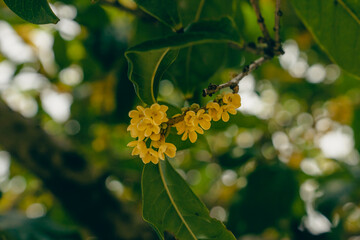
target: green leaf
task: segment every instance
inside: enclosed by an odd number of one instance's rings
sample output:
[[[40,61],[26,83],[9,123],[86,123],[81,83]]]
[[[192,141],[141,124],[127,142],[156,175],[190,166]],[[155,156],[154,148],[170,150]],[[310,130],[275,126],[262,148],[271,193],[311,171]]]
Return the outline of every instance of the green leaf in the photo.
[[[142,177],[143,218],[150,223],[158,233],[160,239],[164,239],[164,231],[168,231],[180,240],[203,239],[230,240],[235,238],[225,227],[221,222],[210,217],[208,210],[192,191],[184,180],[173,168],[167,160],[165,160],[156,165],[152,164],[145,164]]]
[[[56,23],[59,21],[58,17],[54,14],[46,0],[25,0],[27,1],[21,0],[4,0],[4,1],[9,8],[20,17],[25,20],[31,23],[37,24],[41,24]]]
[[[360,58],[360,41],[357,40],[360,38],[360,9],[358,1],[352,0],[338,0],[334,1],[320,0],[316,1],[298,0],[292,0],[292,3],[295,8],[297,13],[323,50],[327,53],[330,58],[346,71],[360,78],[360,70],[359,66]]]
[[[195,22],[201,20],[205,20],[213,19],[211,20],[219,19],[226,16],[233,16],[234,11],[233,6],[233,0],[178,0],[178,7],[181,19],[184,26],[186,26],[192,22]]]
[[[156,102],[158,83],[164,73],[167,69],[175,60],[178,54],[179,48],[187,47],[192,45],[216,42],[220,43],[225,42],[231,42],[235,44],[238,44],[240,37],[232,21],[228,18],[224,18],[218,21],[207,21],[195,23],[189,26],[184,33],[172,35],[161,39],[154,40],[150,40],[129,49],[125,54],[129,64],[129,69],[128,74],[129,78],[134,84],[138,95],[141,100],[146,103],[149,104]]]
[[[158,85],[160,80],[162,76],[166,70],[173,62],[176,58],[178,54],[178,50],[170,50],[170,48],[161,49],[150,51],[142,51],[142,49],[135,49],[129,49],[125,54],[129,64],[128,74],[130,81],[132,81],[135,87],[137,95],[144,103],[149,104],[156,102],[156,98],[158,90]]]
[[[182,24],[181,24],[177,8],[176,1],[172,0],[173,1],[161,0],[136,0],[134,1],[138,4],[141,9],[157,19],[161,22],[167,25],[171,28],[176,32],[182,28]]]

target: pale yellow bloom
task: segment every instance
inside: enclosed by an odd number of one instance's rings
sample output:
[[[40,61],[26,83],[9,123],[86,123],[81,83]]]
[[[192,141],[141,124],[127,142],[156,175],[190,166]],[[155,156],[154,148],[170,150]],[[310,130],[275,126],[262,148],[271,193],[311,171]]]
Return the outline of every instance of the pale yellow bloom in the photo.
[[[140,153],[140,158],[141,158],[144,164],[146,164],[150,162],[155,163],[153,164],[157,164],[159,161],[158,152],[156,151],[152,148],[147,148],[144,152],[143,151],[141,155]]]
[[[128,147],[134,147],[134,148],[131,154],[134,156],[136,155],[140,155],[145,154],[143,153],[147,150],[145,142],[141,141],[133,141],[127,144]]]
[[[210,128],[211,124],[210,121],[211,123],[211,116],[209,114],[205,113],[205,111],[204,109],[200,109],[197,113],[196,115],[197,121],[201,127],[205,130],[208,130]]]
[[[165,140],[164,138],[157,142],[158,151],[158,155],[161,160],[164,160],[165,158],[164,154],[168,155],[167,156],[172,158],[175,157],[176,153],[176,146],[174,144],[165,142]]]
[[[152,133],[158,134],[160,132],[160,128],[159,125],[155,124],[152,120],[148,118],[145,118],[139,122],[137,126],[137,129],[144,132],[145,137],[148,137],[152,135]]]
[[[238,108],[241,106],[241,98],[239,94],[235,93],[228,93],[224,95],[223,100],[223,101],[226,105],[233,106],[233,108],[237,109]]]
[[[146,110],[142,107],[140,106],[136,106],[137,110],[133,110],[129,112],[129,117],[133,119],[131,119],[131,124],[136,124],[141,120],[143,119],[145,115],[144,114],[144,110]]]
[[[197,121],[196,113],[193,111],[187,111],[184,118],[184,121],[187,126],[196,126],[198,122]]]
[[[216,121],[220,120],[221,116],[223,110],[217,102],[209,102],[206,106],[206,107],[208,110],[209,115],[211,116],[212,120]]]
[[[146,108],[144,111],[146,117],[152,120],[153,120],[154,124],[159,125],[164,122],[168,121],[166,112],[168,109],[168,107],[164,105],[160,105],[157,103],[155,103],[151,105],[150,108]]]

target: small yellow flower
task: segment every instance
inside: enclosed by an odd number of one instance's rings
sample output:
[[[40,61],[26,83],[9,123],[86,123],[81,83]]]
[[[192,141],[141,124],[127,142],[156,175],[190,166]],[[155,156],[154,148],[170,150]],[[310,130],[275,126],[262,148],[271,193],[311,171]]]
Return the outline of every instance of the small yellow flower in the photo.
[[[161,160],[164,160],[165,158],[164,154],[168,155],[167,156],[172,158],[175,157],[176,153],[176,149],[177,150],[175,145],[171,143],[166,143],[164,138],[160,141],[159,142],[158,151],[158,155]]]
[[[146,108],[144,111],[146,117],[153,120],[153,122],[157,125],[159,125],[164,122],[168,121],[166,112],[168,109],[168,107],[164,105],[159,105],[158,103],[154,103],[154,104],[149,107],[151,108]]]
[[[128,126],[127,131],[131,131],[130,132],[131,137],[135,138],[138,137],[138,140],[143,140],[145,138],[144,131],[140,131],[137,126],[137,124],[132,124]]]
[[[200,109],[197,113],[196,115],[197,121],[204,130],[208,130],[210,128],[211,124],[210,121],[211,123],[211,116],[209,114],[205,113],[205,111],[204,109]]]
[[[188,138],[189,138],[190,142],[195,143],[197,139],[197,133],[202,134],[204,133],[203,129],[201,127],[197,126],[193,126],[191,127],[187,127],[181,139],[184,141]]]
[[[208,110],[209,115],[211,116],[212,120],[216,121],[220,120],[221,116],[223,110],[217,102],[209,102],[206,106],[206,107]]]
[[[158,134],[160,132],[160,128],[159,125],[155,124],[152,120],[148,118],[145,118],[139,122],[137,126],[137,129],[144,132],[145,137],[148,137],[152,135],[152,133]]]
[[[159,161],[158,152],[154,150],[154,149],[150,147],[151,148],[146,148],[146,150],[141,153],[143,154],[140,154],[140,158],[141,158],[144,164],[151,162],[155,164],[157,164]]]
[[[194,111],[187,111],[184,118],[184,121],[187,126],[196,126],[198,124],[196,114]]]
[[[128,147],[134,147],[134,148],[131,154],[132,156],[139,155],[143,155],[147,148],[146,149],[146,145],[145,142],[141,141],[133,141],[127,144]]]
[[[239,94],[235,93],[229,93],[225,94],[223,98],[223,102],[227,105],[233,106],[236,109],[240,107],[241,105],[241,98]]]
[[[136,124],[143,119],[145,115],[144,114],[144,110],[146,110],[142,107],[140,106],[136,106],[137,110],[133,110],[129,112],[129,117],[133,119],[131,119],[131,124]]]

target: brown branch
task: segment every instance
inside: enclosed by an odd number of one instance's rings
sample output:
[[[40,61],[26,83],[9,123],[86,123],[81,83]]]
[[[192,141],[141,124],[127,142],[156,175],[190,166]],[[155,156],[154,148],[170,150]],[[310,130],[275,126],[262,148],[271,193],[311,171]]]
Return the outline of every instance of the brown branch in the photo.
[[[280,32],[279,34],[280,26],[280,18],[282,15],[282,13],[280,9],[280,0],[276,0],[275,13],[275,19],[274,30],[275,34],[274,38],[275,42],[275,48],[276,50],[279,49],[280,45]]]
[[[36,121],[32,119],[26,119],[18,113],[9,109],[7,105],[0,101],[0,145],[28,170],[33,172],[43,181],[45,185],[57,198],[68,211],[78,222],[86,227],[96,235],[100,239],[122,239],[129,240],[156,239],[155,234],[146,223],[142,220],[140,215],[134,214],[137,210],[114,197],[107,189],[105,185],[106,174],[101,177],[97,177],[85,159],[80,155],[69,147],[62,143],[56,141],[42,129]]]
[[[244,68],[242,72],[233,78],[229,81],[223,84],[217,85],[211,85],[206,89],[203,90],[203,96],[211,95],[224,88],[230,87],[232,89],[238,85],[241,79],[242,79],[260,66],[265,62],[271,59],[269,56],[263,56],[253,62],[249,65]]]
[[[257,19],[258,24],[265,39],[267,43],[269,43],[271,39],[270,35],[267,29],[265,24],[264,19],[261,14],[258,2],[258,0],[250,0],[252,6],[255,12]]]

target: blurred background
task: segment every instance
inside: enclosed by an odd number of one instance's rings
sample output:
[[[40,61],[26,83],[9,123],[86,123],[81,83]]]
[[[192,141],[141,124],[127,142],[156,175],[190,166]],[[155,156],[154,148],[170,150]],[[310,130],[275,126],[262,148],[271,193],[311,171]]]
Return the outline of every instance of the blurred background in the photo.
[[[289,1],[282,1],[281,36],[285,54],[266,63],[240,82],[241,106],[237,115],[231,117],[228,123],[214,122],[210,130],[194,144],[184,144],[171,162],[209,209],[211,216],[220,220],[241,240],[339,239],[360,240],[360,170],[359,166],[360,134],[360,83],[329,60],[297,17]],[[143,164],[139,158],[132,157],[126,145],[132,139],[126,129],[129,122],[128,112],[140,103],[127,76],[127,63],[123,54],[127,48],[146,40],[162,37],[171,33],[170,29],[139,10],[131,0],[117,2],[107,1],[91,2],[87,0],[51,1],[51,7],[61,20],[55,25],[35,25],[24,22],[0,2],[0,97],[11,109],[26,118],[38,122],[47,134],[60,141],[70,142],[73,148],[84,157],[95,172],[103,173],[103,184],[119,201],[133,205],[136,210],[133,214],[141,217],[141,175]],[[72,215],[46,186],[45,182],[0,144],[0,234],[8,239],[97,239],[88,227]],[[195,102],[205,104],[211,99],[201,97],[201,90],[209,84],[225,82],[257,57],[222,44],[205,44],[194,48],[193,67],[190,77],[198,79],[198,84],[186,89],[171,78],[184,76],[182,54],[159,85],[159,99],[180,108]],[[206,1],[203,17],[229,15],[234,17],[244,40],[255,42],[260,33],[254,13],[248,1],[213,1]],[[274,0],[260,0],[262,11],[269,28],[273,27]],[[22,134],[23,141],[33,141],[30,135]]]

